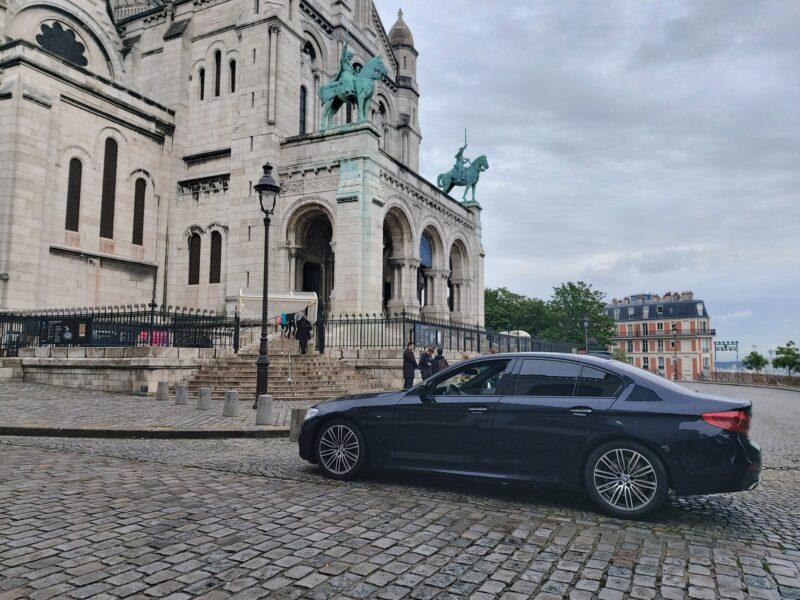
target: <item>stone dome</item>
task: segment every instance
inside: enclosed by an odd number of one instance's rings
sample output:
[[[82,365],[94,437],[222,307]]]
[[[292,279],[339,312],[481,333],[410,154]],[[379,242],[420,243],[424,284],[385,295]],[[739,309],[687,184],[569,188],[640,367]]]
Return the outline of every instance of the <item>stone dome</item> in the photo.
[[[404,20],[402,10],[399,10],[397,20],[391,29],[388,34],[389,41],[392,46],[404,45],[414,47],[414,40],[411,32]]]

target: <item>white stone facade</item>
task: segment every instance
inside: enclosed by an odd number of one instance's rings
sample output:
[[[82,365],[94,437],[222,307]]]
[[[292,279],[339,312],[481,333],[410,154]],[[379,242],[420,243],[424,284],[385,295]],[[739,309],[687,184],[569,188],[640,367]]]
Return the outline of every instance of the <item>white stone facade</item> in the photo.
[[[474,324],[483,324],[483,256],[479,205],[462,205],[419,176],[417,52],[402,16],[387,35],[371,1],[182,0],[162,6],[132,1],[115,7],[116,22],[99,0],[0,0],[0,274],[0,308],[160,303],[230,311],[240,288],[261,289],[265,225],[253,187],[264,163],[273,163],[282,186],[270,232],[270,289],[316,290],[332,313],[412,313]],[[335,76],[346,31],[356,64],[379,54],[390,74],[376,85],[368,123],[347,123],[347,110],[340,109],[334,129],[319,133],[320,107],[315,91]]]

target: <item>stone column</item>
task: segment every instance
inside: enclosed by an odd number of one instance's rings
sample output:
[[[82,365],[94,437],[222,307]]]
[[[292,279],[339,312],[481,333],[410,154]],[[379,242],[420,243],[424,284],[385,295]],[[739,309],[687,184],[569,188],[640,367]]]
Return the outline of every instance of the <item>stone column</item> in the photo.
[[[267,120],[268,124],[274,125],[276,121],[278,61],[278,38],[281,28],[280,24],[274,23],[269,26],[269,40],[268,85]]]
[[[295,290],[297,287],[297,265],[298,259],[301,249],[299,246],[287,246],[287,251],[289,263],[288,290]]]

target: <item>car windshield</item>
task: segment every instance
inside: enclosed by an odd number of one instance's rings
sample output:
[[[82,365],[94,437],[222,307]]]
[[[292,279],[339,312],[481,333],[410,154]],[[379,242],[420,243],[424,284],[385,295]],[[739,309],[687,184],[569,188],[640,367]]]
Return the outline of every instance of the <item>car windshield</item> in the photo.
[[[620,361],[610,361],[613,367],[629,377],[646,381],[660,387],[683,393],[687,393],[693,391],[689,389],[665,378],[647,371]]]

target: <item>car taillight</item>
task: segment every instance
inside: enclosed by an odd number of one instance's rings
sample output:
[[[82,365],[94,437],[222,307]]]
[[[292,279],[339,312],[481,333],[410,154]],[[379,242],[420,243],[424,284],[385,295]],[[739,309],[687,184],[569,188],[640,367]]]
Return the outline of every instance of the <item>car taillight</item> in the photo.
[[[733,432],[748,434],[750,426],[750,417],[745,410],[737,410],[735,411],[714,412],[702,414],[702,417],[705,422],[713,426]]]

